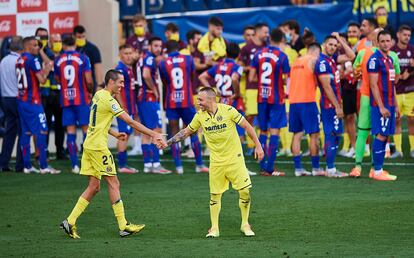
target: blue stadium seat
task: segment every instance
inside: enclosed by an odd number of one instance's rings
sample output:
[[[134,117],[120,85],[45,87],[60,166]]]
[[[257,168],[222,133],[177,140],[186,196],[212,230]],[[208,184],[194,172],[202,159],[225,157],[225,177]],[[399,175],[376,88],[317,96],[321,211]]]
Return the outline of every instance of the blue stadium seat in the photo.
[[[137,0],[132,0],[134,1],[128,0],[119,0],[119,4],[120,18],[122,19],[126,16],[133,16],[141,12],[141,2]]]
[[[248,0],[229,0],[228,2],[230,6],[230,8],[238,8],[247,7],[248,5]]]
[[[207,7],[210,9],[221,9],[225,8],[225,1],[223,0],[208,0],[207,3]]]
[[[204,0],[184,0],[185,6],[188,12],[189,11],[197,11],[204,10],[206,9],[205,5]]]
[[[262,6],[266,6],[270,3],[269,2],[268,0],[250,0],[250,6],[253,7]]]
[[[179,12],[185,11],[183,9],[183,5],[182,0],[164,0],[164,4],[162,8],[162,12],[164,13]]]
[[[292,5],[291,1],[289,0],[270,0],[269,3],[269,5],[276,6],[291,5]]]

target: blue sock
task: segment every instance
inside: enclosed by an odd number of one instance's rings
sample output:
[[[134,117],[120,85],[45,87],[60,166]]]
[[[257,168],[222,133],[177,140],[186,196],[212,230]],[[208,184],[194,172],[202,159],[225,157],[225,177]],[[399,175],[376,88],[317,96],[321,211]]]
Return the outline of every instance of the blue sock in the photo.
[[[151,145],[152,155],[152,163],[158,163],[160,162],[160,158],[159,151],[155,144],[151,144],[150,147]]]
[[[151,149],[150,144],[142,144],[142,148],[144,164],[146,164],[151,163]]]
[[[182,167],[181,154],[181,152],[180,147],[178,141],[177,143],[173,143],[171,146],[172,154],[174,161],[176,167]]]
[[[31,156],[30,149],[30,135],[25,134],[23,133],[20,137],[20,146],[22,153],[23,158],[24,168],[29,168],[32,166],[31,163],[31,159],[30,154]]]
[[[267,141],[267,135],[261,134],[260,134],[259,138],[259,142],[260,142],[265,154],[263,159],[262,160],[261,162],[260,160],[260,167],[262,170],[266,170],[266,157],[267,149],[266,145]]]
[[[319,162],[320,158],[318,154],[317,156],[311,156],[312,166],[312,168],[317,169],[321,168],[320,167]]]
[[[203,164],[202,156],[201,151],[201,144],[200,144],[198,136],[195,134],[194,134],[190,136],[191,142],[191,146],[195,156],[196,164],[198,166],[202,166]]]
[[[47,147],[46,143],[47,139],[47,135],[45,134],[40,133],[37,135],[37,139],[36,144],[39,151],[39,160],[40,168],[43,169],[47,168],[48,167],[47,160]]]
[[[334,165],[336,155],[337,147],[336,140],[337,136],[329,135],[325,135],[325,142],[326,160],[327,168],[330,169],[336,168],[335,167],[335,163]]]
[[[294,156],[293,158],[295,170],[302,169],[303,169],[301,162],[301,154],[297,155],[299,156]]]
[[[381,170],[383,166],[385,155],[385,148],[387,140],[383,141],[382,141],[376,138],[374,139],[372,150],[373,148],[373,159],[374,169],[377,170]]]
[[[268,157],[266,171],[269,172],[269,173],[274,171],[274,163],[276,159],[278,149],[279,145],[279,136],[277,135],[271,135],[270,137],[268,151]]]
[[[68,132],[67,137],[67,142],[66,140],[67,147],[69,154],[72,166],[72,167],[77,166],[78,166],[77,146],[76,143],[76,134],[69,134]]]
[[[127,152],[125,151],[119,151],[118,154],[118,164],[119,168],[123,168],[126,167],[127,163]]]

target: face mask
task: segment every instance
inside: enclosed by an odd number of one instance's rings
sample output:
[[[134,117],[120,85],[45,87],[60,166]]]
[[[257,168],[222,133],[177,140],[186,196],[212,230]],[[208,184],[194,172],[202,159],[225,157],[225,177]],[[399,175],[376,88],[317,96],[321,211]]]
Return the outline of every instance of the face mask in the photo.
[[[377,19],[378,25],[383,26],[387,25],[387,16],[378,16]]]
[[[291,34],[287,33],[285,33],[286,42],[289,43],[290,43],[292,39]]]
[[[56,53],[59,53],[62,49],[62,42],[54,42],[52,45],[52,51]]]
[[[169,40],[176,41],[178,42],[179,40],[179,33],[174,33],[170,35]]]
[[[86,39],[84,38],[76,38],[75,42],[77,47],[82,47],[86,45]]]
[[[48,40],[46,39],[41,39],[40,41],[42,45],[42,48],[46,47],[48,43]]]
[[[357,37],[349,37],[348,40],[349,43],[353,46],[357,43],[358,39]]]
[[[136,36],[140,37],[145,35],[145,31],[144,27],[134,27],[134,32]]]

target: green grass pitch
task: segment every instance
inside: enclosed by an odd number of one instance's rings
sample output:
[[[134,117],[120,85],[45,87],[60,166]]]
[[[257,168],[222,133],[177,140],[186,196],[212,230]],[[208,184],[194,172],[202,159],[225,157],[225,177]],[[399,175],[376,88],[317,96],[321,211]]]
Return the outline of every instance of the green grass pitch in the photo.
[[[279,169],[287,171],[287,176],[270,178],[257,176],[253,177],[252,204],[250,221],[257,235],[252,238],[243,237],[239,231],[240,216],[238,206],[238,194],[232,190],[224,193],[220,223],[220,239],[204,239],[209,225],[209,207],[208,174],[194,174],[194,162],[188,159],[184,162],[186,171],[184,175],[153,175],[140,173],[135,175],[120,175],[122,193],[128,220],[135,223],[144,223],[148,226],[139,234],[123,238],[118,237],[117,224],[112,212],[105,184],[77,223],[81,239],[72,241],[57,225],[68,215],[87,183],[87,178],[69,173],[69,161],[52,161],[53,166],[66,168],[61,175],[28,175],[12,173],[0,173],[0,248],[2,257],[91,257],[96,256],[161,257],[321,257],[414,257],[414,164],[412,159],[387,160],[386,169],[399,176],[396,182],[377,182],[367,178],[369,166],[364,167],[364,175],[361,179],[294,178],[290,158],[280,158]],[[339,168],[347,172],[352,166],[352,159],[339,159]],[[170,156],[164,155],[165,165],[172,170],[173,164]],[[142,158],[133,158],[132,165],[142,169]],[[247,158],[247,166],[252,170],[258,166],[251,158]],[[305,164],[309,168],[309,158],[304,158]]]

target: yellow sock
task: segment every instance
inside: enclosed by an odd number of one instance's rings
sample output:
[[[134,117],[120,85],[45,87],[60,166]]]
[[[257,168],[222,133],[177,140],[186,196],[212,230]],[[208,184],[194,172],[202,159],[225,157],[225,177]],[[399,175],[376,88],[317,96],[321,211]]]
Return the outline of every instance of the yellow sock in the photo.
[[[279,134],[281,145],[282,145],[282,149],[287,149],[286,143],[287,145],[287,143],[286,139],[287,133],[286,127],[285,127],[281,129],[280,130],[280,136]]]
[[[292,143],[293,137],[293,133],[289,132],[288,129],[286,129],[287,131],[285,138],[286,136],[286,147],[285,149],[291,150]]]
[[[82,214],[88,205],[89,203],[87,200],[82,197],[80,197],[77,202],[71,213],[68,217],[67,219],[69,224],[74,225],[76,224],[76,221],[78,217]]]
[[[396,134],[393,136],[396,150],[397,151],[402,153],[402,134]]]
[[[409,135],[409,141],[410,147],[410,151],[413,151],[414,149],[414,135]]]
[[[350,142],[349,134],[348,133],[344,133],[343,136],[343,145],[342,150],[346,150],[347,151],[349,150]]]
[[[119,227],[120,230],[124,230],[127,223],[126,218],[125,220],[125,215],[124,208],[122,200],[119,200],[119,201],[112,205],[113,211],[118,223]]]
[[[210,212],[211,224],[211,228],[219,229],[219,215],[221,208],[221,200],[222,194],[211,194],[210,205]]]
[[[251,204],[251,200],[248,187],[244,189],[239,191],[239,205],[241,212],[241,216],[242,220],[241,224],[242,226],[250,223],[248,222],[250,207]]]

